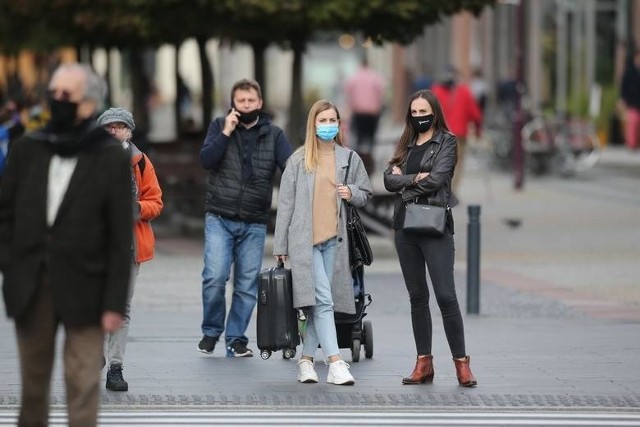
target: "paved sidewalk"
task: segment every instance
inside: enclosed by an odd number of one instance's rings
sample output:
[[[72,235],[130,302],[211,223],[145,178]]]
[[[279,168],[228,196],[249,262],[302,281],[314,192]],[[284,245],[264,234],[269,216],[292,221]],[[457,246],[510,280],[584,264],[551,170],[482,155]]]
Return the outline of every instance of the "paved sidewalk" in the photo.
[[[410,411],[440,411],[501,410],[520,411],[624,412],[640,413],[640,231],[639,210],[640,154],[614,148],[606,151],[602,163],[593,171],[572,180],[549,177],[527,180],[524,191],[514,192],[508,175],[484,171],[478,158],[469,158],[460,195],[462,202],[455,211],[457,256],[456,275],[461,307],[466,308],[466,239],[467,205],[482,205],[481,315],[465,315],[467,347],[479,386],[473,389],[459,388],[436,306],[432,303],[434,322],[434,359],[436,375],[433,385],[402,386],[399,379],[410,372],[415,358],[408,299],[390,238],[372,238],[376,260],[366,272],[366,286],[374,301],[367,311],[374,330],[374,357],[351,365],[357,383],[349,388],[325,384],[326,366],[315,363],[322,382],[315,385],[297,384],[295,361],[283,360],[277,352],[269,359],[225,359],[221,347],[210,357],[197,352],[201,307],[200,294],[201,240],[166,236],[159,239],[157,259],[143,266],[134,298],[131,331],[124,373],[131,387],[128,393],[103,392],[103,410],[163,408],[183,411],[233,409],[253,410]],[[0,321],[0,409],[14,410],[20,391],[12,324],[2,317]],[[52,404],[58,407],[65,402],[59,363],[52,389]],[[249,328],[250,347],[256,351],[254,321]],[[375,188],[381,188],[380,176],[372,176]],[[520,226],[511,228],[508,220],[520,220]],[[343,348],[344,359],[351,360],[350,352]],[[265,266],[273,261],[265,257]]]

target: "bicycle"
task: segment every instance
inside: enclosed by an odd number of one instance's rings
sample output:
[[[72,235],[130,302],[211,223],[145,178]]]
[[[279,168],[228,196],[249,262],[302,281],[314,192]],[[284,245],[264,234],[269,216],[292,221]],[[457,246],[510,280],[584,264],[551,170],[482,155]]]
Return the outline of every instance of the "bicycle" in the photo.
[[[483,133],[490,146],[488,159],[489,167],[494,170],[507,171],[511,170],[513,163],[513,150],[514,128],[512,112],[501,108],[497,108],[487,113],[483,128]]]
[[[599,161],[602,148],[592,123],[588,120],[576,119],[557,115],[553,120],[543,115],[538,115],[524,125],[521,132],[523,146],[530,171],[536,174],[541,174],[547,172],[551,169],[555,170],[563,176],[572,176],[586,171],[593,168]]]

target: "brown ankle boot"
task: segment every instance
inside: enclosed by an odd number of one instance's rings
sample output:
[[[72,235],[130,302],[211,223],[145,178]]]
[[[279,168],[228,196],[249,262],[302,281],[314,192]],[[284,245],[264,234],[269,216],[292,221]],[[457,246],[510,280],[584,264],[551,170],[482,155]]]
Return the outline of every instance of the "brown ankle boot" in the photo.
[[[453,358],[455,364],[456,372],[459,383],[459,385],[465,387],[469,387],[476,386],[477,382],[470,369],[469,365],[471,357],[467,356],[461,360]]]
[[[417,358],[415,367],[413,371],[410,376],[402,379],[402,384],[411,384],[432,383],[434,375],[433,362],[432,364],[433,355],[419,355]]]

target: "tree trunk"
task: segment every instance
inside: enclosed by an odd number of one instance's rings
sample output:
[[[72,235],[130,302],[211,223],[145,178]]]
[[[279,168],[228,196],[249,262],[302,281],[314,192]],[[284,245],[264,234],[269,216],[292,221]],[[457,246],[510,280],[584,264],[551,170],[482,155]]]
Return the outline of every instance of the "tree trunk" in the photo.
[[[292,80],[291,97],[289,111],[289,119],[287,129],[287,135],[294,148],[303,144],[305,135],[305,108],[303,100],[302,89],[302,62],[305,43],[302,41],[291,44],[294,56],[292,68]]]
[[[131,77],[131,85],[133,96],[133,109],[132,113],[136,122],[135,137],[139,143],[145,144],[149,128],[149,122],[148,103],[150,95],[150,84],[148,78],[145,74],[145,70],[143,58],[143,52],[138,48],[132,48],[129,53],[129,65]]]
[[[74,48],[77,62],[81,63],[83,58],[82,57],[82,45],[83,44],[79,43],[75,45],[74,44]]]
[[[255,42],[251,44],[253,52],[254,58],[254,77],[256,81],[260,84],[262,93],[263,105],[263,110],[268,111],[267,105],[267,101],[266,72],[266,68],[265,55],[267,44],[263,42]]]
[[[203,131],[206,131],[212,119],[213,107],[214,79],[210,62],[206,52],[206,45],[207,39],[203,37],[197,37],[198,48],[199,52],[202,78],[202,121]]]
[[[107,89],[106,95],[106,99],[105,101],[110,108],[114,103],[114,98],[113,89],[111,84],[114,71],[113,68],[113,63],[110,50],[111,49],[107,48],[107,67],[105,77],[106,91]]]
[[[25,90],[21,78],[19,74],[18,59],[18,54],[13,54],[8,62],[11,63],[16,64],[13,69],[8,76],[7,87],[7,95],[9,99],[23,99],[25,95]],[[46,85],[45,88],[49,88]],[[47,94],[45,92],[43,95]]]
[[[94,54],[96,47],[90,44],[87,47],[88,63],[94,72],[96,71],[95,57]]]
[[[182,136],[183,131],[181,111],[180,107],[181,99],[180,95],[181,91],[180,82],[179,59],[179,55],[181,43],[174,43],[175,53],[174,63],[175,81],[175,89],[174,112],[174,118],[176,129],[176,135],[178,139]]]

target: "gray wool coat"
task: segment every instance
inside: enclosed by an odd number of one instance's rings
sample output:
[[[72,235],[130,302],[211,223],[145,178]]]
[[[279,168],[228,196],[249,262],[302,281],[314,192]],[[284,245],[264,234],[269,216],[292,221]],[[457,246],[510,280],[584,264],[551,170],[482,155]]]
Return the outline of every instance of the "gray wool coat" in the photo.
[[[316,305],[315,289],[312,265],[313,241],[312,212],[315,177],[315,173],[306,173],[304,166],[304,150],[298,150],[289,158],[281,180],[274,237],[273,250],[274,255],[287,255],[289,259],[293,283],[293,306],[298,308]],[[337,248],[333,274],[333,279],[331,283],[334,308],[336,312],[355,314],[355,306],[347,238],[345,215],[343,204],[336,191],[338,206]],[[352,193],[351,204],[357,207],[363,207],[373,195],[370,181],[361,158],[354,152],[348,178],[346,182]],[[350,149],[335,144],[336,181],[344,183]]]

